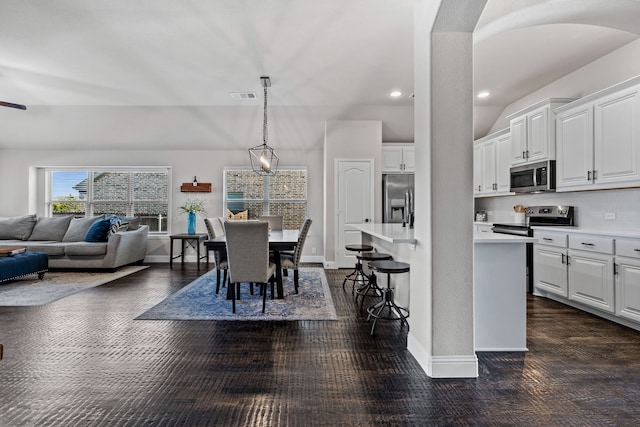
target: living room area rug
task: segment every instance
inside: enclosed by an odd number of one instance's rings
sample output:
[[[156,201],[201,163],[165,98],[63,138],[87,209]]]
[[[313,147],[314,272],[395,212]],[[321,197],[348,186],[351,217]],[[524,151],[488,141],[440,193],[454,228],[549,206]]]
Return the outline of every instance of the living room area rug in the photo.
[[[42,280],[37,279],[37,275],[32,275],[5,283],[0,285],[0,306],[41,306],[82,291],[102,285],[145,269],[150,266],[124,266],[113,272],[71,272],[61,271],[47,272]]]
[[[320,268],[300,268],[299,273],[299,293],[295,294],[292,272],[283,278],[283,286],[285,295],[284,299],[271,299],[270,290],[267,297],[265,313],[262,313],[262,298],[259,294],[259,287],[255,287],[254,295],[250,295],[248,284],[241,284],[241,298],[236,301],[236,314],[232,313],[232,301],[226,299],[226,288],[221,288],[219,293],[215,294],[216,282],[216,270],[208,272],[136,318],[136,320],[220,320],[243,321],[264,321],[337,320],[337,316],[324,270]]]

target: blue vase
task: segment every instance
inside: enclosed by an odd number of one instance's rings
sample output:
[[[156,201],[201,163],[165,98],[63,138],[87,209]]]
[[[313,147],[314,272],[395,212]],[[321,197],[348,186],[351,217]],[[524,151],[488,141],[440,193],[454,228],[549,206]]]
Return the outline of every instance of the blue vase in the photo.
[[[188,213],[187,222],[187,234],[196,234],[196,214],[194,213]]]

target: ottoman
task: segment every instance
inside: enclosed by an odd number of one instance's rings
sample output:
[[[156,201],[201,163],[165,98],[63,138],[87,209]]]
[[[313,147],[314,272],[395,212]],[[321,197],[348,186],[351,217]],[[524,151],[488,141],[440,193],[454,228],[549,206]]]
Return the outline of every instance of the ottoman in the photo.
[[[43,252],[27,252],[29,251],[9,256],[4,256],[0,257],[0,283],[32,274],[38,274],[39,279],[43,279],[45,273],[48,269],[48,254]]]

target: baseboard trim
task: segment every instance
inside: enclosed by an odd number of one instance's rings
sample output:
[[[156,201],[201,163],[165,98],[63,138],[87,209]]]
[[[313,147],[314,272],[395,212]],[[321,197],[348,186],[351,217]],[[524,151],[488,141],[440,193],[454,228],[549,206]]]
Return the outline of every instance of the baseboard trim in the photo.
[[[408,335],[408,343],[407,348],[428,376],[434,378],[478,378],[478,360],[475,354],[467,356],[431,356],[410,332]]]

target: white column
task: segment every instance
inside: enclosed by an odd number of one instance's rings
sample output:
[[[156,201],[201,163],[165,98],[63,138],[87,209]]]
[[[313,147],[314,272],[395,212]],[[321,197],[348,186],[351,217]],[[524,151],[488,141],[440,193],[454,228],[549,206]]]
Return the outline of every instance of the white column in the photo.
[[[416,215],[415,234],[418,241],[414,262],[411,266],[410,305],[410,333],[408,339],[408,348],[431,377],[476,377],[478,372],[473,339],[473,241],[472,218],[473,213],[472,172],[473,110],[472,31],[487,1],[445,0],[416,0],[414,27],[415,111],[416,171]]]

